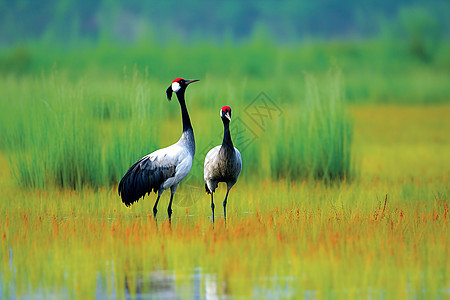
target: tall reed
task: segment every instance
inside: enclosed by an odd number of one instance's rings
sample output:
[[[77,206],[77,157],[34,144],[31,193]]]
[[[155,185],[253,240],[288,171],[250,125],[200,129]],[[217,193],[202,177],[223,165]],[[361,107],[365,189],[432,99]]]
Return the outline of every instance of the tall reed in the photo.
[[[145,155],[149,149],[156,148],[159,143],[158,130],[147,124],[158,124],[161,119],[161,114],[158,102],[162,102],[151,94],[152,90],[145,78],[136,73],[128,80],[123,80],[122,84],[116,85],[117,81],[81,79],[77,82],[72,82],[63,74],[54,73],[37,79],[20,79],[12,82],[17,98],[13,100],[21,107],[21,111],[11,121],[7,135],[13,172],[20,185],[25,187],[42,188],[46,186],[55,186],[73,189],[82,188],[86,186],[96,187],[116,183],[129,165],[140,156]],[[17,94],[16,89],[20,89],[20,85],[26,85],[28,93]]]
[[[319,85],[315,77],[309,74],[305,74],[306,86],[306,92],[304,97],[298,100],[298,108],[294,105],[292,110],[285,112],[288,116],[279,120],[277,131],[285,133],[282,135],[273,133],[274,140],[272,144],[271,167],[272,176],[278,178],[291,178],[318,179],[327,181],[347,179],[351,173],[351,158],[352,124],[346,108],[342,86],[342,77],[339,71],[330,71],[324,81]]]

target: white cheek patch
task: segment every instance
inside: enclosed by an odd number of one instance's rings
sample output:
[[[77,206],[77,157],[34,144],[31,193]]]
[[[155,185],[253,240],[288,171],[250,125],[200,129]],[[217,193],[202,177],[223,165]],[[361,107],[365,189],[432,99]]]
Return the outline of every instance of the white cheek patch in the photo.
[[[172,88],[173,92],[178,92],[178,91],[181,87],[179,83],[177,82],[173,82],[172,84]]]
[[[223,112],[221,108],[219,113],[220,117],[222,117],[222,114]]]

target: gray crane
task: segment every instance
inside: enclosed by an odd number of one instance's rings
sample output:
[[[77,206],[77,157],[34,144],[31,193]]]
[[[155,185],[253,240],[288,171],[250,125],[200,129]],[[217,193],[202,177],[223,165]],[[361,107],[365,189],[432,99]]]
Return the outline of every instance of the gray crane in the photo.
[[[219,182],[225,182],[227,185],[227,190],[225,198],[223,202],[224,212],[224,217],[226,222],[226,210],[227,198],[230,190],[237,181],[239,175],[242,169],[242,162],[241,155],[238,149],[234,147],[232,142],[229,125],[231,120],[231,109],[228,105],[221,108],[220,114],[224,127],[224,135],[222,144],[211,149],[206,155],[204,165],[204,179],[206,192],[211,195],[211,204],[213,223],[214,221],[214,209],[215,207],[213,199],[213,194],[218,185]]]
[[[189,172],[191,168],[195,151],[195,143],[193,129],[190,120],[185,101],[185,92],[188,85],[199,80],[186,80],[182,78],[176,78],[166,91],[167,97],[170,102],[173,92],[176,93],[181,109],[183,131],[181,137],[178,142],[168,147],[157,150],[143,157],[130,167],[119,183],[118,192],[122,199],[122,202],[128,207],[141,198],[153,191],[158,193],[153,209],[154,218],[156,218],[158,202],[163,191],[170,188],[171,192],[170,200],[167,211],[169,219],[171,221],[173,197],[179,183]]]

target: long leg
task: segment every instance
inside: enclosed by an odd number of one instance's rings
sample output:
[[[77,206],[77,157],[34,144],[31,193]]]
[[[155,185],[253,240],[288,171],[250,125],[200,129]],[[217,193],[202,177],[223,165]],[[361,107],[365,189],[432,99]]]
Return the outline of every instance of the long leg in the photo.
[[[153,209],[153,214],[155,220],[156,218],[157,210],[157,206],[161,195],[163,191],[164,190],[159,190],[158,193],[158,195],[155,203]]]
[[[233,185],[227,185],[227,191],[224,201],[223,200],[224,216],[224,217],[226,223],[226,212],[227,198],[230,190],[232,186]]]
[[[172,211],[172,203],[173,199],[177,186],[172,186],[171,189],[171,194],[169,203],[168,208],[167,210],[168,214],[169,221],[171,221]]]
[[[213,192],[211,192],[211,202],[212,216],[213,224],[214,222],[214,210],[215,206],[213,200]]]

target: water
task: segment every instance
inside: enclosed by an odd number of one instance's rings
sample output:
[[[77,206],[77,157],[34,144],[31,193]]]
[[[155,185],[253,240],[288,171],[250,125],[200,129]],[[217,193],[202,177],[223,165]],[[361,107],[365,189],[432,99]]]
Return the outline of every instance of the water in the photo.
[[[107,261],[104,272],[97,271],[95,290],[90,291],[95,299],[206,299],[248,299],[249,295],[239,295],[234,290],[232,295],[226,281],[220,280],[218,275],[214,273],[209,273],[199,267],[187,271],[163,270],[146,270],[132,273],[133,279],[129,279],[123,274],[115,274],[114,261]],[[246,278],[250,287],[248,293],[255,299],[281,299],[286,298],[309,299],[315,299],[323,297],[323,291],[311,290],[299,290],[296,286],[298,279],[294,277],[281,277],[276,275],[271,277]],[[24,287],[23,283],[16,282],[15,276],[17,267],[14,263],[13,256],[13,248],[9,248],[8,254],[9,270],[14,275],[6,281],[4,274],[0,273],[0,299],[6,299],[66,299],[80,297],[76,293],[63,286],[48,286],[43,282],[39,282],[37,288],[27,284],[28,288],[26,291],[18,290],[18,286]],[[387,299],[386,290],[369,287],[360,287],[356,292],[358,298],[379,299]],[[425,287],[420,291],[414,290],[411,284],[407,286],[407,293],[412,298],[420,298],[426,295]],[[351,295],[350,291],[343,290],[337,291],[333,290],[328,293],[333,298],[340,298]],[[441,299],[450,298],[450,288],[446,287],[440,290]],[[116,286],[116,282],[125,282],[124,286]],[[123,280],[117,280],[119,276],[124,276]],[[424,283],[426,278],[422,277]]]
[[[111,264],[110,280],[98,273],[96,282],[95,295],[95,299],[197,299],[215,300],[218,299],[247,299],[246,295],[231,295],[227,293],[227,283],[219,281],[216,274],[210,273],[206,273],[200,268],[196,268],[187,273],[179,274],[175,275],[175,271],[165,270],[158,270],[146,272],[142,272],[136,276],[135,282],[134,286],[130,286],[126,277],[124,290],[115,286],[116,279]],[[18,293],[14,281],[10,282],[5,288],[2,276],[0,274],[0,295],[9,295],[4,299],[34,299],[38,300],[45,299],[68,299],[77,295],[65,287],[43,287],[41,283],[39,288],[33,290],[30,286],[28,292],[22,292]],[[290,285],[283,284],[286,282],[292,282],[294,278],[270,278],[265,281],[279,281],[275,289],[270,290],[254,285],[253,294],[255,299],[265,298],[269,299],[290,298],[295,296],[295,292]],[[111,282],[111,286],[107,286],[107,282]]]

